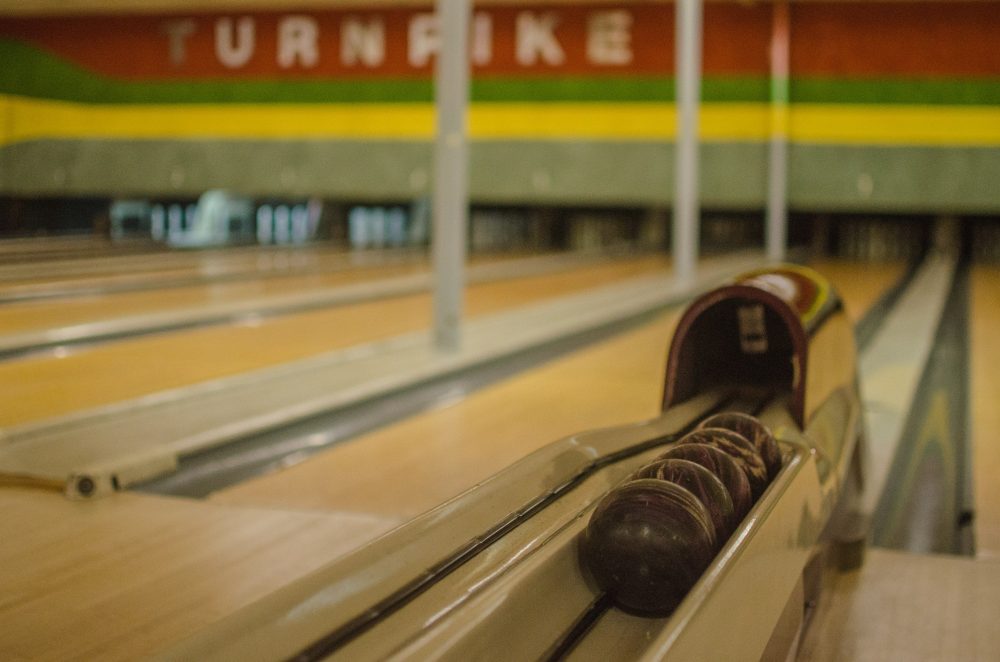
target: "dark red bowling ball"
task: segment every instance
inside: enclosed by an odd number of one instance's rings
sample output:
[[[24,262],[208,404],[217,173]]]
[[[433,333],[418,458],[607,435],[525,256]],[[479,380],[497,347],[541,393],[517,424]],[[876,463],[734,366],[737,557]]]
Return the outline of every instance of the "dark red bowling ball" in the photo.
[[[723,451],[735,459],[740,468],[744,470],[750,483],[753,500],[756,501],[765,490],[769,482],[767,469],[758,451],[748,440],[737,433],[721,428],[703,428],[690,433],[677,442],[680,445],[691,443],[700,443],[713,446]]]
[[[631,481],[609,492],[596,508],[581,539],[581,558],[596,582],[623,609],[644,614],[666,614],[680,602],[714,557],[716,546],[714,531],[708,511],[695,495],[677,484],[657,479],[640,479]]]
[[[674,458],[656,461],[642,468],[635,474],[635,478],[651,478],[673,482],[693,493],[707,509],[712,520],[717,544],[722,545],[735,527],[736,523],[732,499],[727,489],[716,475],[704,467],[688,460]]]
[[[773,480],[781,468],[782,464],[780,450],[775,438],[769,429],[755,417],[739,412],[724,412],[714,415],[700,423],[699,428],[723,428],[736,432],[751,442],[758,450],[767,468],[769,480]]]
[[[673,458],[691,461],[704,467],[718,477],[728,491],[733,502],[734,516],[737,523],[742,520],[752,507],[753,501],[750,484],[745,472],[732,457],[715,447],[705,444],[688,443],[684,444],[675,444],[659,456],[660,460]]]

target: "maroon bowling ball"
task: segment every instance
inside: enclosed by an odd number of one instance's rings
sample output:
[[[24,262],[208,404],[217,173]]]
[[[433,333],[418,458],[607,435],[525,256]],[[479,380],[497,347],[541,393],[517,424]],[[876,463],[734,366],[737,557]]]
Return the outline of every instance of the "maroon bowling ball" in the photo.
[[[718,477],[729,493],[733,504],[734,518],[737,523],[741,521],[752,507],[753,499],[750,484],[745,472],[732,457],[715,447],[705,444],[688,443],[684,444],[675,444],[659,456],[658,460],[673,459],[689,460],[704,467]]]
[[[635,475],[635,479],[648,478],[663,480],[678,484],[694,494],[707,509],[712,520],[717,544],[721,547],[736,525],[735,514],[732,499],[727,489],[716,475],[704,467],[688,460],[674,458],[656,461],[640,469]]]
[[[716,546],[714,531],[708,511],[695,495],[677,484],[657,479],[641,479],[628,482],[608,493],[596,508],[581,539],[581,559],[598,585],[622,609],[643,614],[665,614],[675,608],[698,579],[714,557]]]
[[[768,486],[768,474],[767,469],[760,455],[754,446],[747,439],[732,431],[720,428],[703,428],[690,433],[677,442],[680,445],[691,443],[700,443],[713,446],[733,457],[746,474],[749,481],[753,500],[756,501]]]
[[[739,412],[724,412],[714,415],[705,420],[699,425],[699,429],[708,428],[723,428],[738,433],[751,442],[757,449],[767,468],[769,480],[773,480],[782,467],[781,453],[775,438],[769,429],[755,417]]]

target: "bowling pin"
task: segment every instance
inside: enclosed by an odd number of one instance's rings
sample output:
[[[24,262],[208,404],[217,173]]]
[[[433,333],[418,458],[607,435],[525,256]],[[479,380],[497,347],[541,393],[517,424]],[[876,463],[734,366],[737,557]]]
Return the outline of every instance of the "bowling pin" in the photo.
[[[270,244],[273,239],[273,208],[269,205],[261,205],[257,211],[257,240],[259,244],[264,245]]]
[[[166,214],[163,205],[154,205],[151,210],[150,218],[151,220],[151,238],[155,241],[162,241],[165,236]]]

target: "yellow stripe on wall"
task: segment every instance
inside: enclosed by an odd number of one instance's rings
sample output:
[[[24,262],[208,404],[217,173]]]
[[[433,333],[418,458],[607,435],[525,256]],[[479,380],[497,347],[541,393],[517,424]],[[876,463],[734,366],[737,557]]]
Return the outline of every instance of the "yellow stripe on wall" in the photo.
[[[899,106],[795,104],[791,108],[789,119],[789,134],[793,141],[802,142],[836,144],[940,145],[1000,146],[1000,106]]]
[[[4,117],[0,144],[46,139],[321,139],[428,140],[433,136],[434,105],[423,103],[376,104],[98,105],[0,96],[0,113]],[[790,140],[801,143],[1000,146],[1000,107],[928,106],[823,105],[791,105],[787,125]],[[469,111],[470,136],[482,140],[523,139],[564,140],[673,140],[677,116],[671,103],[476,103]],[[768,139],[772,117],[767,103],[712,103],[701,106],[700,135],[706,141],[760,141]]]
[[[669,103],[480,103],[470,107],[470,136],[480,139],[512,139],[523,138],[558,139],[673,140],[677,122],[675,106]],[[733,103],[729,104],[706,104],[701,107],[700,134],[703,139],[717,141],[753,141],[767,138],[768,108],[766,104]]]
[[[186,105],[94,105],[14,97],[10,99],[5,143],[30,140],[69,138],[156,139],[230,139],[245,138],[274,139],[319,137],[410,139],[425,139],[433,133],[434,109],[430,104],[288,105],[254,104],[226,105],[192,104]]]
[[[210,138],[296,139],[309,138],[429,139],[433,136],[434,108],[432,104],[356,104],[126,105],[94,105],[10,97],[8,130],[3,143],[42,139],[89,138],[131,139]],[[479,139],[626,139],[642,140],[671,139],[675,133],[676,116],[673,104],[657,103],[544,103],[472,104],[469,115],[470,135]],[[706,139],[729,140],[758,140],[767,136],[766,106],[759,104],[714,104],[703,107],[701,132]]]

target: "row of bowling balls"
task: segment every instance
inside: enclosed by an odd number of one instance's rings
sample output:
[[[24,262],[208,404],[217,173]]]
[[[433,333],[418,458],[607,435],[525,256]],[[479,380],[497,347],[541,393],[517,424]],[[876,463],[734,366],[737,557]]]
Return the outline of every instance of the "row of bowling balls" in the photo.
[[[695,430],[674,443],[667,450],[606,495],[598,505],[581,540],[581,559],[598,586],[621,608],[638,614],[661,615],[669,613],[690,589],[781,468],[781,455],[773,434],[753,416],[726,411],[703,420]]]

